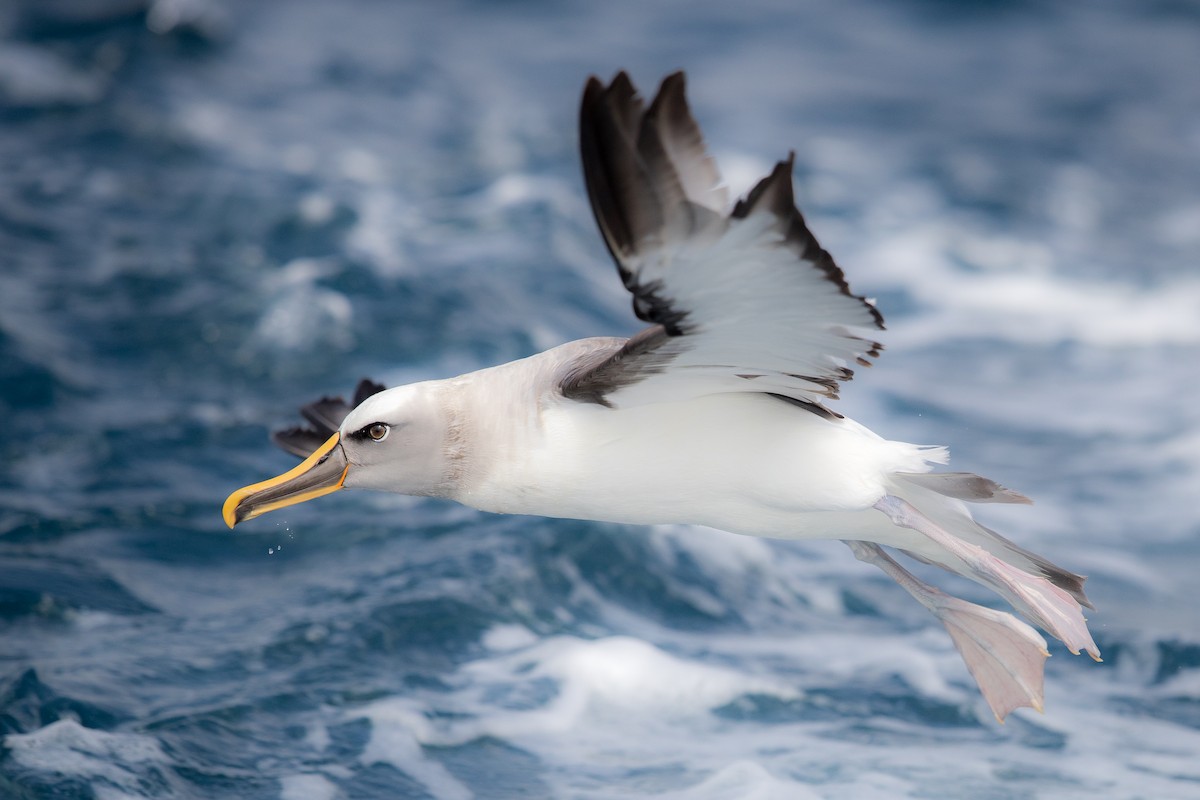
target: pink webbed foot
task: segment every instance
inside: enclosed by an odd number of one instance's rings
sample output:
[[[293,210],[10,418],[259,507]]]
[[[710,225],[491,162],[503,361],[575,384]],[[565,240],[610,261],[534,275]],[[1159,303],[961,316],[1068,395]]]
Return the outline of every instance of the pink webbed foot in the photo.
[[[1043,711],[1044,662],[1048,655],[1045,640],[1030,626],[1010,614],[983,607],[949,595],[919,580],[873,543],[852,541],[847,542],[859,560],[878,566],[931,612],[943,623],[992,712],[1000,723],[1015,708],[1028,707]]]

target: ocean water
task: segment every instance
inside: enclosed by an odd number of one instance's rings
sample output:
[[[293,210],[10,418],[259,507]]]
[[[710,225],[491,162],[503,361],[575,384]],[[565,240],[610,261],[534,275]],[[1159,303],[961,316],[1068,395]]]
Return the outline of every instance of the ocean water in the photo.
[[[0,613],[0,797],[7,798],[896,798],[1200,798],[1200,513],[1200,6],[1181,0],[1064,3],[853,0],[641,3],[130,0],[12,0],[0,6]],[[1092,629],[1106,659],[1099,665],[1052,645],[1044,714],[1022,709],[998,726],[936,620],[837,542],[775,542],[686,527],[649,528],[482,514],[446,503],[348,491],[226,530],[219,511],[227,492],[292,465],[266,438],[308,399],[347,391],[364,375],[392,384],[484,367],[575,338],[637,329],[584,199],[575,149],[577,98],[586,77],[626,68],[647,93],[667,71],[687,68],[692,105],[730,183],[741,190],[794,148],[798,202],[857,290],[876,298],[889,323],[884,357],[847,387],[838,407],[889,438],[951,446],[955,468],[980,472],[1035,497],[1033,508],[983,509],[986,523],[1089,578]]]

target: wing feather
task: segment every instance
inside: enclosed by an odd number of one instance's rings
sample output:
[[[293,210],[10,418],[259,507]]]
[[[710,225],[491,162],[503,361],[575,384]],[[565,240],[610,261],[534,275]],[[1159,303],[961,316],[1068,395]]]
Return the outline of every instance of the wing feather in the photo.
[[[580,140],[585,182],[599,228],[633,302],[635,315],[654,326],[584,372],[574,371],[561,388],[570,399],[614,405],[649,403],[677,395],[733,391],[765,392],[831,416],[820,403],[837,397],[838,384],[853,377],[849,364],[867,365],[882,349],[872,333],[883,328],[883,318],[871,303],[851,292],[841,269],[815,239],[795,205],[792,186],[793,156],[781,162],[729,211],[727,191],[686,102],[684,74],[668,75],[647,109],[623,71],[607,86],[594,77],[588,81],[580,108]]]
[[[341,396],[332,397],[327,396],[301,407],[300,413],[310,425],[292,427],[271,432],[271,439],[280,448],[301,458],[307,457],[336,432],[347,415],[367,398],[385,389],[384,385],[363,377],[357,385],[351,403],[347,404]]]

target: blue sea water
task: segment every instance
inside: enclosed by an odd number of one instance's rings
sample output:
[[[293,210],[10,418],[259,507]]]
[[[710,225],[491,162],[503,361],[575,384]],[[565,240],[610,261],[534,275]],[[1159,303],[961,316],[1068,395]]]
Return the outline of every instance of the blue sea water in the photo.
[[[1179,0],[1066,3],[853,0],[641,3],[132,0],[11,0],[0,7],[0,619],[0,798],[894,798],[1200,798],[1200,514],[1200,6]],[[887,350],[837,406],[889,438],[951,446],[955,463],[1031,494],[1037,505],[982,513],[989,525],[1089,577],[1102,665],[1051,646],[1044,716],[1025,709],[996,725],[942,629],[900,590],[834,542],[775,542],[686,527],[637,527],[481,514],[438,501],[345,492],[226,530],[218,511],[227,492],[294,464],[266,440],[306,400],[349,390],[365,374],[392,384],[484,367],[581,336],[631,333],[636,327],[584,200],[575,148],[576,101],[586,76],[626,68],[647,92],[664,73],[686,67],[694,110],[730,183],[741,190],[794,148],[798,199],[818,237],[888,318]]]

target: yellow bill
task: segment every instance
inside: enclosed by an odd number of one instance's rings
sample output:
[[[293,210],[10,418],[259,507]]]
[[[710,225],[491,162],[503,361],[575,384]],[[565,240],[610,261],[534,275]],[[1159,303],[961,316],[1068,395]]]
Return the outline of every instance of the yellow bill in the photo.
[[[242,488],[230,494],[223,506],[223,517],[230,529],[239,523],[273,510],[300,503],[342,489],[349,467],[349,463],[339,442],[340,434],[335,433],[298,466],[282,475]]]

